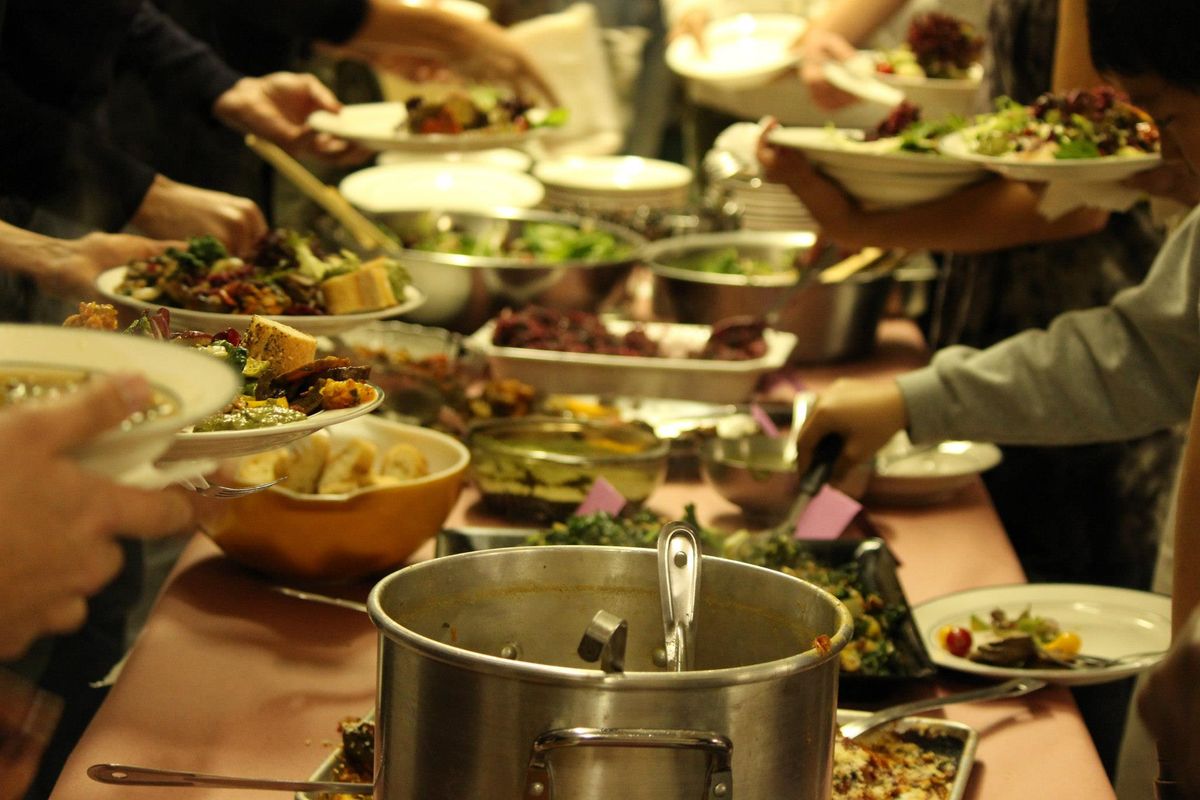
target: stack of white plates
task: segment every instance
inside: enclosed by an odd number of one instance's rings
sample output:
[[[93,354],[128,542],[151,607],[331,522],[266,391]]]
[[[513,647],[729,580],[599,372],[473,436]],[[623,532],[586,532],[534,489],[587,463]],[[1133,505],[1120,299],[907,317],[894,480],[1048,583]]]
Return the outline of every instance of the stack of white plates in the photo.
[[[603,214],[630,214],[643,210],[676,211],[687,206],[693,177],[690,169],[677,163],[630,156],[603,156],[595,157],[574,156],[537,162],[532,173],[545,186],[545,205],[552,208]]]
[[[543,187],[529,175],[493,166],[479,164],[436,161],[407,162],[372,167],[352,173],[341,181],[339,188],[343,196],[360,209],[373,213],[436,210],[461,211],[485,211],[495,208],[532,208],[543,200]]]
[[[768,231],[814,230],[818,225],[804,204],[785,185],[767,182],[755,174],[754,168],[747,165],[746,160],[731,151],[716,147],[705,157],[704,164],[710,190],[715,189],[723,206],[740,215],[740,227],[747,230]]]

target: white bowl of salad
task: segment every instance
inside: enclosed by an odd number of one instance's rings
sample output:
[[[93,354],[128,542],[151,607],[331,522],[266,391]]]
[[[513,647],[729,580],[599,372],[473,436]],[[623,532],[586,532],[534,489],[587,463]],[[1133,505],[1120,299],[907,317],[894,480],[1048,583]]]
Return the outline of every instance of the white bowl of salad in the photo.
[[[881,81],[903,91],[908,101],[919,106],[931,117],[955,114],[965,117],[979,110],[980,92],[984,70],[980,61],[985,43],[984,38],[967,22],[939,12],[930,12],[915,17],[911,22],[905,42],[896,48],[872,53],[875,76]]]

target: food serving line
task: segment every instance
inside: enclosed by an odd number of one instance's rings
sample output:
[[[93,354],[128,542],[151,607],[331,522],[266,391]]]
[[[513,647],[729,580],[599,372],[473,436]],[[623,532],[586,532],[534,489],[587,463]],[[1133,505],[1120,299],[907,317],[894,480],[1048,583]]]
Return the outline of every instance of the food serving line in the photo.
[[[206,536],[191,539],[157,602],[117,682],[67,764],[52,796],[56,800],[169,796],[181,800],[238,797],[232,790],[177,788],[163,790],[99,785],[85,775],[88,765],[114,762],[219,774],[282,779],[306,779],[337,745],[337,722],[372,710],[375,700],[377,631],[366,614],[302,601],[273,592],[270,581],[229,562]],[[974,727],[980,737],[967,797],[988,800],[1037,797],[1113,798],[1113,791],[1071,696],[1063,687],[1051,687],[1021,699],[951,706],[944,716]],[[1023,573],[981,484],[975,483],[950,503],[918,509],[870,509],[871,520],[901,562],[899,576],[911,603],[973,587],[1024,582]],[[814,389],[846,374],[882,378],[921,363],[927,357],[915,327],[905,322],[884,322],[875,356],[849,365],[801,369],[800,377]],[[687,502],[695,503],[702,521],[736,522],[737,509],[701,483],[670,482],[651,496],[651,507],[677,514]],[[467,489],[447,521],[447,527],[496,524]],[[942,672],[933,688],[940,693],[970,688],[977,682]],[[370,586],[366,582],[337,588],[336,593],[362,600]],[[891,703],[929,692],[923,685],[889,697],[882,702]],[[418,557],[432,555],[431,542]]]

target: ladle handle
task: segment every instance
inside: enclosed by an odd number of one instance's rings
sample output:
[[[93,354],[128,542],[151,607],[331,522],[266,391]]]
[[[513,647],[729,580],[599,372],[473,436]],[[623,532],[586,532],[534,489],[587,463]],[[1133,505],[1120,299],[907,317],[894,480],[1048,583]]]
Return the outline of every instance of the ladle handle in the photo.
[[[301,792],[318,792],[336,794],[373,794],[373,784],[337,782],[272,780],[244,778],[116,764],[96,764],[88,768],[87,773],[90,778],[100,783],[134,786],[231,788]]]
[[[1003,683],[984,688],[919,700],[890,707],[858,720],[853,720],[841,726],[840,731],[847,738],[854,738],[889,721],[921,712],[957,703],[1019,697],[1045,687],[1047,682],[1038,679],[1028,678],[1016,678]]]
[[[660,532],[657,545],[660,594],[662,609],[667,670],[678,672],[693,669],[696,600],[699,593],[701,553],[696,533],[683,522],[670,522]]]

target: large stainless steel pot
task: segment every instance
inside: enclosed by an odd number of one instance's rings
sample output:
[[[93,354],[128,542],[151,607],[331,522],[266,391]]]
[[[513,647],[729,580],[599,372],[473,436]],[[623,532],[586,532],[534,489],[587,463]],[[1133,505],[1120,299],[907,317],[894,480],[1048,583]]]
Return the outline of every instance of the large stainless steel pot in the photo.
[[[571,262],[537,266],[511,257],[488,257],[406,250],[399,256],[415,283],[426,295],[425,303],[407,317],[415,321],[444,327],[461,332],[473,332],[505,305],[518,307],[533,303],[559,308],[594,311],[636,260],[646,240],[623,226],[568,214],[519,209],[498,209],[485,213],[447,211],[382,213],[372,218],[407,241],[437,231],[458,231],[482,237],[516,237],[528,223],[549,223],[607,231],[629,248],[625,257],[605,262]]]
[[[654,550],[580,546],[506,549],[453,556],[415,565],[384,578],[369,595],[369,612],[380,631],[376,800],[611,798],[655,800],[739,797],[745,800],[828,800],[830,788],[839,653],[852,634],[851,616],[842,604],[823,590],[785,574],[705,556],[697,611],[695,671],[669,674],[654,663],[664,639]],[[589,668],[575,652],[584,631],[601,608],[629,622],[624,675]],[[829,636],[827,649],[813,645],[817,636]]]
[[[656,278],[655,293],[662,296],[680,322],[710,324],[724,318],[741,315],[762,315],[772,310],[791,280],[785,276],[749,276],[703,272],[678,265],[684,260],[711,251],[733,248],[744,257],[773,260],[788,252],[805,253],[814,246],[816,235],[807,231],[785,232],[742,231],[725,233],[691,235],[652,243],[643,256]],[[836,283],[811,282],[788,299],[779,314],[778,329],[795,333],[799,339],[790,359],[797,362],[824,362],[866,356],[874,347],[877,328],[894,281],[890,269],[868,269]]]

